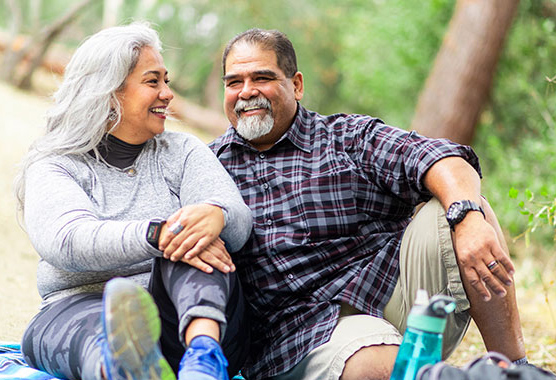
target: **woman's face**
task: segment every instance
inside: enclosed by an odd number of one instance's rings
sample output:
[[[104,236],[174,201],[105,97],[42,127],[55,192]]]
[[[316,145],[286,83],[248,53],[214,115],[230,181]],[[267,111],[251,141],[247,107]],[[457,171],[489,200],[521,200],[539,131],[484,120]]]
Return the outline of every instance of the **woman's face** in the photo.
[[[167,106],[174,96],[168,85],[168,74],[161,55],[157,50],[147,46],[142,49],[136,66],[126,79],[122,90],[117,91],[117,96],[122,108],[122,115],[120,123],[112,134],[116,137],[130,144],[139,144],[143,143],[164,131],[164,123],[166,118]]]

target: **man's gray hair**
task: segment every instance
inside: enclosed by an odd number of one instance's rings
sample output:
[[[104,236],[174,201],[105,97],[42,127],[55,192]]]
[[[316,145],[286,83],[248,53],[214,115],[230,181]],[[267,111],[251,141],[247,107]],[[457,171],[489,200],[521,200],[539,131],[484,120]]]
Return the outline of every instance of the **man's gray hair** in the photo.
[[[98,158],[99,154],[97,147],[104,135],[117,127],[121,119],[121,107],[115,93],[124,87],[126,78],[136,66],[141,50],[148,45],[158,51],[163,49],[157,32],[144,22],[135,22],[128,25],[107,28],[85,39],[75,52],[65,70],[63,81],[54,95],[54,104],[46,113],[46,133],[32,144],[28,153],[23,159],[14,184],[14,190],[18,203],[18,208],[22,211],[24,207],[25,173],[34,162],[51,155],[60,155],[83,154],[93,150]],[[109,114],[116,121],[109,131]]]
[[[227,58],[234,45],[241,42],[258,46],[264,50],[270,50],[275,52],[278,66],[288,78],[292,78],[298,70],[297,65],[297,60],[295,50],[291,42],[285,34],[277,30],[266,30],[257,28],[253,28],[235,36],[226,46],[223,53],[222,64],[223,74],[226,75],[226,64]]]

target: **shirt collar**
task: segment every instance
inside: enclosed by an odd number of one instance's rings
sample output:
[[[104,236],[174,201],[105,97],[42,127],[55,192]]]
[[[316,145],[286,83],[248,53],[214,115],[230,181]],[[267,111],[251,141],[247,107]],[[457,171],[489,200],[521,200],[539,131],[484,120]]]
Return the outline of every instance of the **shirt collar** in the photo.
[[[313,140],[314,130],[312,121],[313,117],[310,112],[298,103],[298,109],[294,121],[288,130],[280,140],[287,139],[299,149],[307,153],[311,152],[313,146],[312,142]]]

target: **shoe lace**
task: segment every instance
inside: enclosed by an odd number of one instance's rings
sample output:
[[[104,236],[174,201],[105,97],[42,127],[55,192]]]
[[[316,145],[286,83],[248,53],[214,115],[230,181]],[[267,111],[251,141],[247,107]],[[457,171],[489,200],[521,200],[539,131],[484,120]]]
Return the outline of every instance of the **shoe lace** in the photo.
[[[182,360],[183,363],[187,363],[187,369],[196,369],[209,374],[222,373],[226,373],[226,369],[228,364],[226,358],[222,355],[220,350],[214,347],[202,348],[188,349],[185,354]]]

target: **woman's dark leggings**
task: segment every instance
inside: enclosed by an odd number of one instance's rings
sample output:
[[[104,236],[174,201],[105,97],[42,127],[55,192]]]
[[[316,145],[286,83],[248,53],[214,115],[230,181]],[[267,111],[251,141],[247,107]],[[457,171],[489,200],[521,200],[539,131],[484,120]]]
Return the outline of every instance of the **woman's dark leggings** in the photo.
[[[226,323],[225,333],[221,338],[221,345],[229,364],[228,370],[230,377],[236,374],[245,360],[248,350],[249,335],[248,308],[243,298],[240,284],[235,273],[224,274],[216,270],[210,275],[182,263],[175,263],[158,258],[154,260],[149,289],[159,309],[162,326],[160,344],[162,352],[176,373],[181,359],[185,351],[183,340],[184,328],[180,331],[179,322],[193,308],[219,311],[225,315]],[[102,311],[102,294],[84,293],[67,297],[49,304],[34,317],[27,328],[22,341],[22,350],[25,360],[30,366],[47,372],[54,376],[65,379],[100,379],[99,364],[102,360],[100,347],[98,341],[102,331],[101,315]]]

